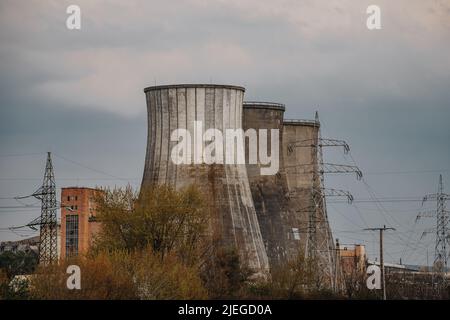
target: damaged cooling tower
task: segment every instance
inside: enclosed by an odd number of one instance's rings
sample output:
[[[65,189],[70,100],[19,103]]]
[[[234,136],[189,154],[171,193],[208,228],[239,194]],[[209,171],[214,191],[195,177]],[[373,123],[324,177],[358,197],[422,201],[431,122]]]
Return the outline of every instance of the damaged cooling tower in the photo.
[[[313,172],[318,176],[315,148],[311,148],[311,145],[317,143],[319,124],[314,121],[284,121],[284,114],[285,109],[284,104],[263,102],[244,102],[244,129],[278,129],[280,133],[279,144],[280,165],[279,172],[275,175],[260,175],[260,164],[247,164],[247,172],[254,202],[271,269],[275,269],[279,266],[285,265],[287,261],[296,259],[299,254],[308,255],[308,240],[310,236],[310,226],[309,212],[314,206],[313,192],[314,178]],[[306,148],[295,148],[297,142],[308,140]],[[315,164],[304,169],[298,164]],[[247,140],[246,151],[248,157],[249,148]],[[303,174],[308,169],[311,173]]]
[[[280,165],[279,172],[274,175],[261,175],[261,164],[247,164],[247,172],[251,190],[257,214],[271,269],[275,269],[279,266],[284,265],[289,259],[295,259],[296,255],[300,253],[304,242],[300,233],[303,227],[303,222],[299,220],[296,212],[297,206],[292,204],[289,197],[288,181],[283,169],[283,155],[282,151],[283,141],[283,118],[285,109],[284,105],[276,103],[260,102],[244,102],[244,130],[253,129],[257,130],[266,129],[279,129],[279,134],[278,153],[280,156]],[[246,150],[247,158],[249,155],[249,142],[247,139],[246,144]],[[267,146],[271,146],[271,136],[268,132],[269,141]],[[273,153],[270,149],[268,153]]]
[[[222,242],[225,246],[232,246],[236,247],[243,261],[247,262],[248,266],[258,272],[267,272],[269,267],[268,259],[262,238],[249,186],[245,164],[203,163],[187,163],[177,164],[171,160],[171,152],[178,141],[171,141],[171,134],[176,129],[185,129],[190,133],[193,142],[198,140],[197,126],[200,121],[204,131],[211,128],[220,130],[225,137],[225,129],[242,129],[242,103],[245,89],[241,87],[222,85],[201,85],[174,85],[149,87],[144,90],[146,96],[148,115],[148,130],[147,149],[144,172],[141,189],[158,184],[169,184],[179,189],[192,184],[196,185],[205,196],[213,213],[211,227],[214,234],[219,235]],[[203,147],[209,143],[199,140]]]
[[[320,123],[316,120],[284,120],[284,105],[276,103],[258,102],[244,102],[244,129],[268,129],[278,129],[280,133],[278,146],[280,158],[279,172],[275,175],[261,175],[261,164],[247,164],[247,173],[262,235],[265,244],[271,270],[275,270],[279,266],[286,265],[287,261],[296,259],[299,254],[303,255],[318,264],[316,270],[317,282],[322,287],[332,288],[334,271],[334,247],[326,213],[325,202],[323,197],[321,176],[319,165],[320,161],[318,152]],[[246,157],[250,156],[249,140],[246,140]]]
[[[305,254],[318,264],[318,275],[321,279],[322,286],[329,287],[333,286],[335,267],[335,252],[333,239],[327,215],[323,193],[319,164],[321,160],[319,159],[318,147],[320,143],[319,136],[320,123],[316,120],[285,120],[283,128],[283,145],[282,149],[283,167],[286,174],[289,198],[292,205],[297,207],[298,218],[302,223],[301,232]]]

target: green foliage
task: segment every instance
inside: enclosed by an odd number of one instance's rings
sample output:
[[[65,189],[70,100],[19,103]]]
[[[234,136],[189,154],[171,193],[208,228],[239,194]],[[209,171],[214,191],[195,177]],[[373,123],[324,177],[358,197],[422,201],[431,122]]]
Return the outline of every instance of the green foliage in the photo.
[[[154,252],[159,254],[162,260],[168,253],[175,251],[183,261],[190,262],[196,255],[196,251],[204,237],[208,224],[209,217],[205,208],[204,201],[198,190],[192,186],[180,191],[176,190],[169,186],[159,186],[146,190],[142,190],[139,196],[130,188],[122,189],[106,190],[97,198],[98,208],[98,218],[102,223],[101,232],[95,241],[95,250],[130,250],[141,249],[150,246]]]
[[[265,281],[261,281],[253,283],[249,283],[244,294],[243,298],[250,299],[336,299],[342,297],[328,290],[323,288],[323,283],[317,271],[317,263],[312,259],[307,259],[300,249],[295,258],[282,265],[277,266],[271,270],[271,277]]]
[[[88,255],[70,260],[55,266],[40,267],[31,284],[31,298],[42,299],[202,299],[208,296],[200,275],[200,266],[208,240],[207,230],[209,218],[201,195],[194,186],[178,191],[168,186],[157,186],[143,191],[139,195],[129,187],[122,189],[106,189],[96,197],[98,219],[101,223],[100,233],[96,236],[93,248]],[[68,290],[66,286],[67,275],[66,268],[68,264],[77,264],[81,270],[81,290]]]
[[[237,298],[243,295],[247,287],[249,278],[252,274],[250,270],[244,266],[246,264],[241,263],[239,255],[236,248],[223,247],[217,243],[211,247],[211,251],[207,258],[202,272],[202,276],[210,298],[218,299]]]
[[[12,279],[16,275],[30,274],[34,271],[38,263],[38,255],[32,251],[28,252],[24,252],[20,251],[16,253],[8,251],[0,254],[0,269],[4,270],[8,279]]]
[[[28,281],[24,279],[16,279],[14,282],[13,280],[14,286],[4,270],[0,269],[0,300],[16,300],[18,299],[22,300],[28,298]]]

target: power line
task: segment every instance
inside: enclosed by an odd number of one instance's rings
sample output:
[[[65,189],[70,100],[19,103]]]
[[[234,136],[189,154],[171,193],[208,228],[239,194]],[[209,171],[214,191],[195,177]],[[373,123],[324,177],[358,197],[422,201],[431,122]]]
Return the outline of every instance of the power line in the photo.
[[[384,217],[387,223],[389,223],[388,216],[397,224],[397,226],[401,227],[402,225],[396,218],[389,213],[381,203],[377,197],[374,191],[369,185],[365,179],[366,178],[362,177],[362,181],[370,197],[375,204],[379,211]],[[410,201],[414,199],[385,199],[389,202],[401,202]],[[397,234],[398,238],[401,242],[406,243],[409,241],[405,239],[399,234]],[[348,154],[350,157],[352,161],[355,166],[357,165],[355,160],[350,152]]]
[[[31,205],[24,205],[20,206],[0,206],[0,209],[16,209],[21,208],[19,209],[28,208],[39,208],[39,206]]]
[[[366,172],[363,174],[368,175],[379,175],[398,174],[411,174],[430,173],[449,172],[450,172],[450,169],[438,170],[433,170],[435,169],[431,170],[420,170],[400,171],[388,171],[370,172]]]
[[[0,154],[0,157],[20,157],[29,156],[42,155],[45,153],[40,152],[38,153],[31,153],[15,154]]]
[[[405,202],[420,202],[423,200],[421,199],[373,199],[371,200],[367,199],[363,200],[365,199],[358,200],[360,199],[355,199],[354,198],[353,203],[395,203],[400,202],[398,203]],[[329,201],[329,203],[346,203],[345,201],[339,200],[335,200],[333,201]]]
[[[129,180],[113,175],[101,170],[99,170],[83,164],[79,162],[69,159],[60,155],[55,154],[55,156],[66,161],[74,164],[89,170],[114,178],[120,180],[128,181]]]

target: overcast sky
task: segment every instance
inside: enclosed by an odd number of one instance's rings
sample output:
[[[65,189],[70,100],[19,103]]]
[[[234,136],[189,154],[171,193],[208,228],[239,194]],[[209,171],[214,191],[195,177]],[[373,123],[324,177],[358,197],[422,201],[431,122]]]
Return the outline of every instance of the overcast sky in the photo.
[[[314,111],[319,110],[323,137],[344,139],[351,145],[351,156],[342,154],[341,150],[325,150],[325,162],[357,164],[365,174],[365,181],[356,181],[355,176],[326,176],[327,187],[349,190],[357,199],[396,197],[418,199],[424,194],[436,192],[439,174],[443,174],[445,184],[450,185],[450,0],[345,0],[275,1],[271,0],[181,1],[86,1],[0,0],[0,219],[0,241],[17,239],[31,232],[12,233],[1,228],[27,223],[39,215],[39,208],[5,208],[21,205],[14,200],[4,198],[32,193],[41,184],[47,151],[52,151],[58,189],[65,186],[108,186],[131,184],[138,188],[141,180],[146,146],[146,108],[143,88],[154,84],[195,83],[212,83],[242,85],[246,88],[245,99],[286,103],[288,118],[314,118]],[[430,262],[434,255],[434,234],[420,238],[423,230],[433,227],[434,221],[429,218],[415,224],[414,220],[419,210],[435,208],[434,202],[422,207],[420,201],[342,204],[330,200],[328,213],[335,238],[346,244],[365,243],[371,259],[378,256],[378,236],[360,230],[385,224],[398,229],[386,237],[386,261],[426,264],[428,246]],[[369,31],[366,26],[366,7],[375,3],[381,7],[382,30]],[[65,25],[66,9],[72,3],[81,7],[81,30],[68,30]]]

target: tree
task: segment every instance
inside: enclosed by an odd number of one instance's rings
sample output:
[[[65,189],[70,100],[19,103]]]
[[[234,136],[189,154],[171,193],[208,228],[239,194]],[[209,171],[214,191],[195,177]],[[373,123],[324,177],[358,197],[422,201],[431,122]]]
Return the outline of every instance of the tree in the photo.
[[[168,253],[175,251],[183,261],[192,263],[199,254],[198,250],[207,236],[207,229],[209,221],[209,216],[204,204],[204,199],[198,190],[193,185],[178,192],[170,186],[161,185],[140,191],[140,196],[129,187],[122,189],[106,190],[98,195],[97,204],[98,218],[102,225],[101,231],[96,239],[94,249],[99,250],[128,250],[141,249],[150,246],[155,254],[159,255],[162,261]]]
[[[208,229],[209,218],[203,198],[198,190],[192,186],[178,191],[169,186],[162,185],[143,190],[139,194],[130,187],[110,189],[105,189],[96,195],[97,220],[102,224],[99,233],[94,239],[94,245],[87,255],[73,258],[57,265],[49,266],[41,266],[30,284],[31,296],[38,299],[201,299],[208,296],[200,275],[202,259],[209,242]],[[79,265],[81,272],[81,290],[68,290],[66,284],[67,276],[66,269],[69,264]]]
[[[221,245],[219,241],[214,241],[206,258],[203,265],[201,274],[210,298],[216,299],[220,298],[223,299],[238,298],[245,294],[249,279],[252,273],[241,261],[240,257],[236,248],[232,247],[225,247]]]
[[[33,251],[26,252],[22,251],[16,252],[7,251],[0,254],[0,269],[3,269],[7,277],[11,280],[14,276],[19,275],[28,274],[32,273],[35,269],[38,263],[38,255]]]
[[[295,258],[290,260],[284,265],[279,266],[272,270],[272,280],[271,287],[275,294],[282,298],[289,299],[302,298],[307,294],[309,289],[313,287],[314,280],[316,279],[316,271],[313,266],[317,265],[313,261],[307,258],[302,250],[299,250]]]

